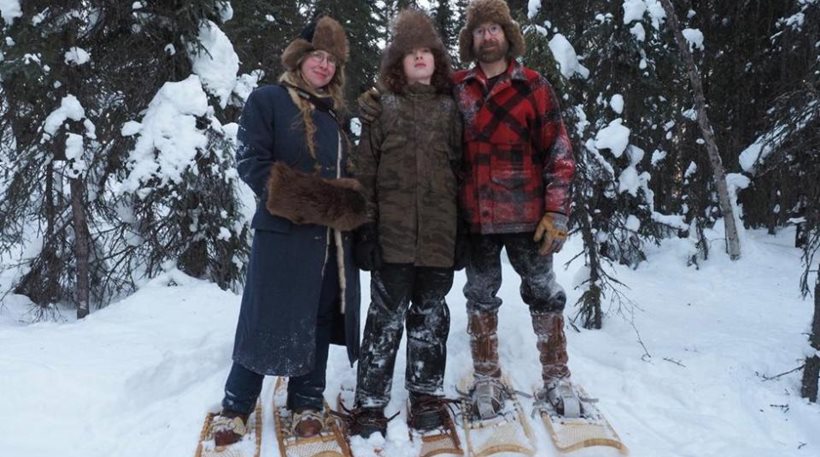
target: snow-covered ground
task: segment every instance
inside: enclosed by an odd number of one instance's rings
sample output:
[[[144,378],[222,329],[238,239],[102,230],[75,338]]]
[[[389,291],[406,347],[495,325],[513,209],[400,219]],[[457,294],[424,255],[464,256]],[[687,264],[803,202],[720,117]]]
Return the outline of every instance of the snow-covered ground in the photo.
[[[806,336],[812,315],[812,302],[799,297],[800,252],[792,247],[792,229],[773,237],[757,231],[745,233],[742,260],[731,263],[716,245],[709,260],[698,269],[685,266],[687,248],[685,240],[671,240],[650,251],[649,259],[635,271],[619,266],[614,274],[631,288],[625,291],[631,302],[620,314],[612,306],[600,332],[567,328],[572,376],[597,398],[635,457],[771,457],[820,455],[820,407],[799,398],[800,371],[766,380],[798,367],[809,348]],[[174,271],[150,282],[136,294],[76,322],[71,311],[63,311],[63,321],[32,323],[25,297],[8,296],[0,309],[0,455],[6,457],[184,457],[193,455],[205,413],[217,410],[228,369],[240,297]],[[501,358],[508,374],[521,390],[527,390],[540,379],[537,357],[528,314],[518,295],[518,279],[507,264],[500,321]],[[446,382],[448,395],[455,396],[456,382],[471,369],[462,290],[464,275],[460,272],[448,300],[453,311]],[[342,386],[353,387],[356,378],[341,348],[332,348],[327,397],[334,400]],[[411,454],[402,415],[390,425],[386,450],[391,457]],[[388,414],[404,404],[402,348],[399,353],[393,399]],[[557,272],[573,304],[580,292],[571,288],[581,266],[577,263]],[[264,457],[279,455],[272,434],[270,409],[264,416]],[[535,423],[540,456],[556,455],[541,424]],[[557,259],[559,267],[580,249],[580,240],[572,239]],[[618,453],[605,448],[575,452],[575,456],[612,456]],[[262,397],[271,399],[273,382],[268,378]],[[367,297],[369,275],[362,274],[362,284]],[[565,313],[573,317],[575,309],[570,306]],[[523,398],[526,410],[532,401]]]

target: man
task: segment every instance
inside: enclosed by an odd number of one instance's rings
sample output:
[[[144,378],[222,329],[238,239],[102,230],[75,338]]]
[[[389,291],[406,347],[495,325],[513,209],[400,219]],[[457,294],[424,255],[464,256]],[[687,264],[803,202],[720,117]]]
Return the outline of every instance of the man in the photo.
[[[571,389],[563,316],[566,297],[553,272],[553,254],[560,251],[566,238],[570,203],[570,187],[575,167],[570,142],[561,117],[557,97],[545,78],[514,60],[525,52],[525,43],[519,27],[511,18],[509,8],[504,0],[474,0],[466,9],[466,24],[459,36],[461,61],[477,63],[471,68],[454,73],[454,96],[464,119],[463,182],[460,192],[462,222],[469,227],[469,244],[464,293],[467,300],[468,328],[476,382],[471,392],[475,411],[482,420],[499,414],[505,400],[498,355],[497,314],[502,302],[497,293],[502,282],[500,251],[505,247],[512,266],[521,279],[521,297],[529,307],[541,362],[544,387],[540,394],[553,403],[558,411],[568,415],[578,415],[580,406]],[[374,109],[365,96],[363,109],[366,121]]]
[[[460,55],[462,62],[477,62],[472,68],[454,74],[454,95],[464,118],[464,184],[460,191],[462,214],[470,228],[469,258],[464,293],[467,300],[468,328],[475,375],[472,401],[479,416],[484,420],[497,415],[505,400],[498,357],[497,314],[502,301],[497,295],[501,282],[500,250],[504,247],[515,271],[521,278],[521,297],[530,310],[542,367],[543,393],[560,411],[577,409],[576,398],[570,406],[571,392],[563,317],[566,295],[554,278],[552,254],[560,250],[566,238],[570,201],[569,190],[575,166],[569,139],[561,117],[557,97],[544,77],[514,60],[524,52],[525,44],[518,24],[513,21],[505,0],[475,0],[466,9],[466,24],[459,35]]]

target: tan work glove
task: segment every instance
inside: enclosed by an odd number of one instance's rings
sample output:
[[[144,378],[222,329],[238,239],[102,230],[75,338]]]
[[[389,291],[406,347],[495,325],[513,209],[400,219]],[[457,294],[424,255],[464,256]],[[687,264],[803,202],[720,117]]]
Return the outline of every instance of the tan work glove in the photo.
[[[533,239],[536,243],[540,242],[539,255],[546,255],[559,252],[562,248],[568,233],[568,217],[560,213],[546,212],[536,228]]]

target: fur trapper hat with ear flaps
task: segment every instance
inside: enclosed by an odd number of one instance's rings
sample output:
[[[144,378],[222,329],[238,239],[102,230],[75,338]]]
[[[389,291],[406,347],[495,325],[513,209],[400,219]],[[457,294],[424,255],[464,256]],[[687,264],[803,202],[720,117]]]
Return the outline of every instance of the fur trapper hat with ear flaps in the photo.
[[[412,8],[408,8],[401,11],[395,19],[392,28],[392,40],[385,51],[381,63],[381,74],[384,75],[391,70],[389,69],[415,48],[429,48],[447,56],[443,43],[429,16],[422,11]]]
[[[305,54],[318,50],[326,51],[336,58],[339,66],[343,66],[348,58],[349,50],[347,38],[344,30],[340,23],[328,16],[323,16],[317,21],[311,24],[302,31],[301,35],[290,43],[281,55],[281,61],[284,67],[290,71],[296,70],[300,61]]]
[[[526,48],[524,39],[519,24],[512,19],[508,5],[505,0],[473,0],[467,7],[465,14],[466,18],[465,26],[459,33],[459,45],[460,59],[464,62],[469,62],[478,59],[473,50],[473,30],[483,24],[489,22],[497,23],[502,27],[507,41],[509,45],[508,58],[515,58],[524,54]]]

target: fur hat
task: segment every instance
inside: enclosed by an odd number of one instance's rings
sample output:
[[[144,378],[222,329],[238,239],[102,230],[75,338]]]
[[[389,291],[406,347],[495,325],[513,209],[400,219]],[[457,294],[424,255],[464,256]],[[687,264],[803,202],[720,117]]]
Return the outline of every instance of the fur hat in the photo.
[[[284,67],[290,71],[296,70],[300,60],[306,54],[316,50],[322,50],[328,52],[336,58],[339,66],[343,66],[347,61],[349,50],[347,38],[344,30],[340,23],[328,16],[323,16],[319,20],[308,25],[297,38],[290,43],[281,55],[281,61]]]
[[[525,41],[518,23],[512,19],[509,8],[505,0],[473,0],[468,6],[465,13],[466,17],[465,26],[459,33],[459,45],[460,59],[464,62],[474,61],[477,57],[473,51],[473,30],[482,24],[488,22],[493,22],[498,24],[502,27],[509,46],[508,57],[515,58],[524,54],[525,50]]]
[[[419,9],[408,8],[401,11],[394,20],[392,27],[392,40],[385,51],[381,63],[381,74],[383,75],[394,65],[415,48],[429,48],[437,51],[446,56],[446,51],[442,41],[429,16]]]
[[[268,192],[266,207],[271,214],[283,217],[297,224],[320,224],[344,231],[352,230],[367,222],[367,203],[358,180],[349,178],[327,179],[297,171],[280,162],[276,162],[272,167],[267,184]]]

